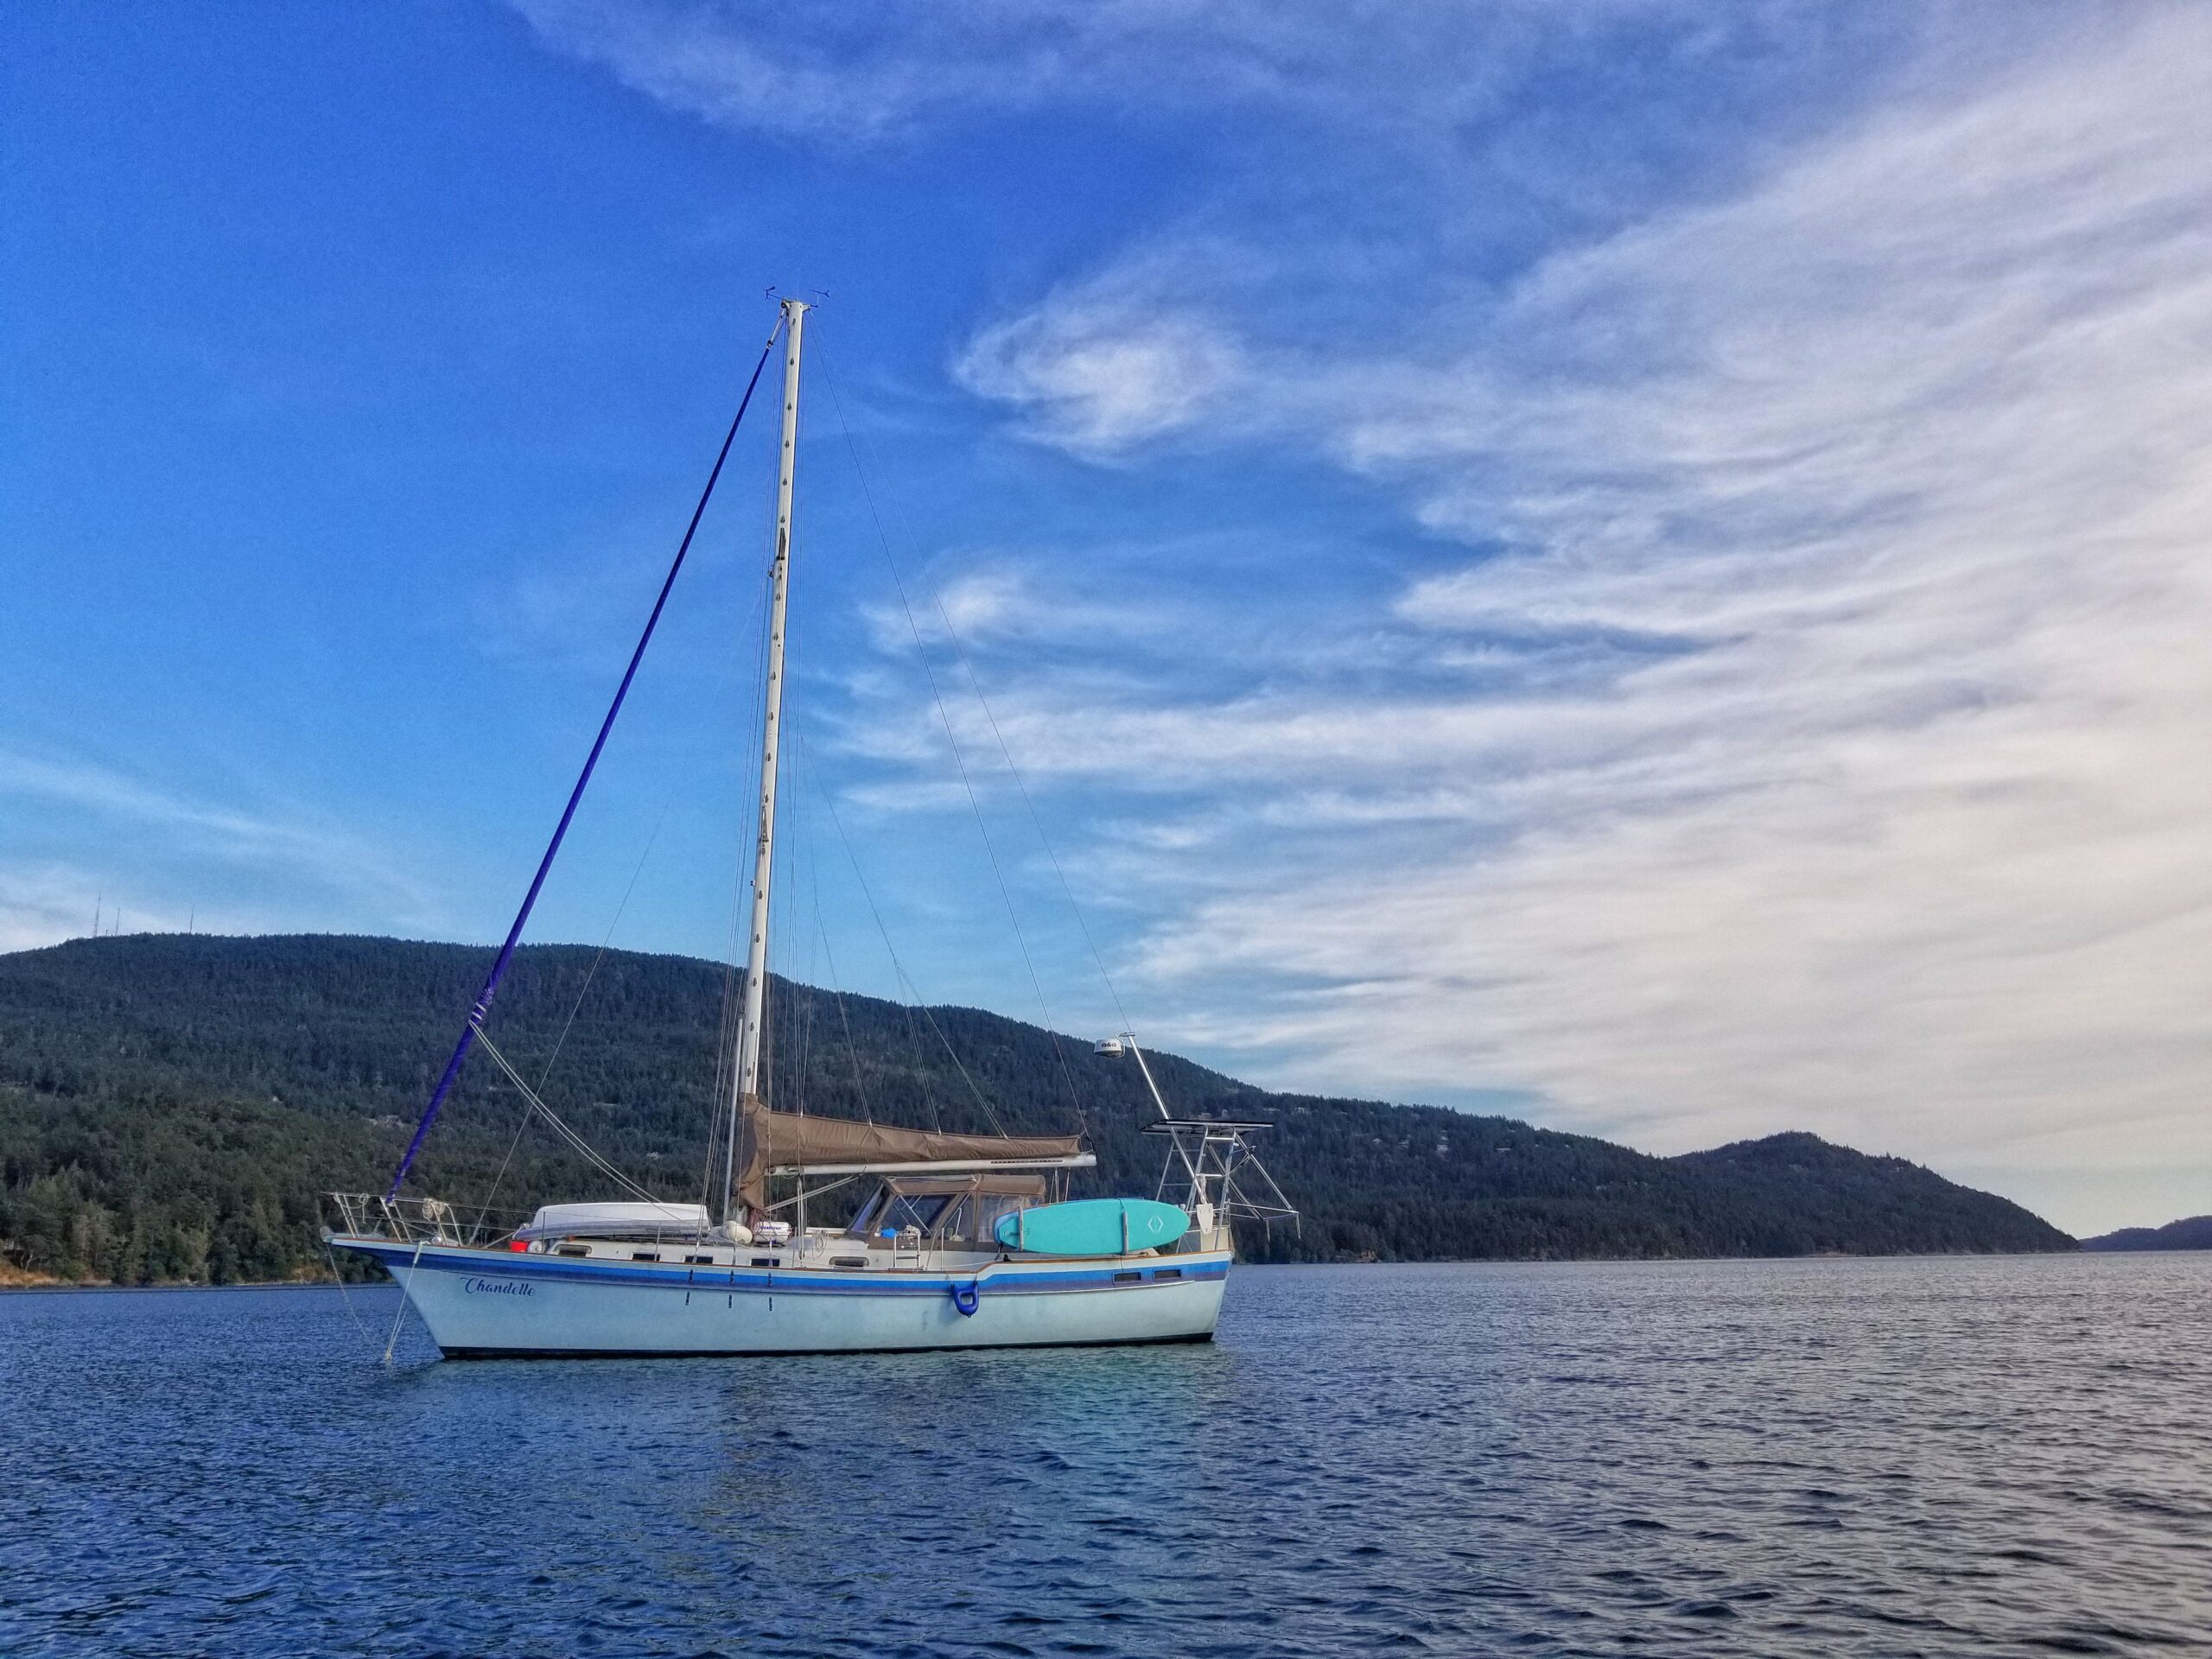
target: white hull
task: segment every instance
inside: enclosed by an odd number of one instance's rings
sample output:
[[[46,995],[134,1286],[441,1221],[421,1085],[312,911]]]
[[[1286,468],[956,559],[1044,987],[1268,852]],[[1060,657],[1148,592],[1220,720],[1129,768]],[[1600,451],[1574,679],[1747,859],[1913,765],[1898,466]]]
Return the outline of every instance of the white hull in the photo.
[[[448,1245],[407,1246],[387,1238],[339,1236],[333,1244],[376,1256],[393,1273],[440,1349],[449,1357],[780,1354],[1203,1341],[1213,1336],[1230,1259],[1228,1250],[1091,1261],[991,1261],[971,1271],[785,1269],[636,1265]]]

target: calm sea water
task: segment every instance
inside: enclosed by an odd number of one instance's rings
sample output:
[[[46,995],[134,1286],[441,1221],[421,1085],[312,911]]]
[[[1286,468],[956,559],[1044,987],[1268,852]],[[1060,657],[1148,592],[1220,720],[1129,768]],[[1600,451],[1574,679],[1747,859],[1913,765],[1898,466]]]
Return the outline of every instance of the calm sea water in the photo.
[[[1238,1269],[1217,1345],[1198,1348],[750,1361],[437,1363],[411,1321],[393,1370],[376,1364],[397,1294],[324,1289],[0,1295],[0,1653],[31,1654],[1304,1654],[2003,1655],[2212,1653],[2212,1255],[1897,1262]]]

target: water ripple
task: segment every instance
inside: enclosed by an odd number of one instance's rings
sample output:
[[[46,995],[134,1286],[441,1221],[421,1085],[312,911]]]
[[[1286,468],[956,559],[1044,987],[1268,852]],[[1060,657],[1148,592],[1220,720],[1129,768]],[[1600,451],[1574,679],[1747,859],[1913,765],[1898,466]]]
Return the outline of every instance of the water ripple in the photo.
[[[445,1654],[779,1655],[1962,1655],[2212,1653],[2211,1256],[1240,1270],[1213,1348],[713,1362],[438,1363],[417,1335],[397,1370],[380,1370],[335,1292],[88,1293],[0,1296],[0,1434],[10,1508],[0,1540],[0,1651],[11,1655]],[[354,1298],[378,1332],[394,1308],[390,1290]]]

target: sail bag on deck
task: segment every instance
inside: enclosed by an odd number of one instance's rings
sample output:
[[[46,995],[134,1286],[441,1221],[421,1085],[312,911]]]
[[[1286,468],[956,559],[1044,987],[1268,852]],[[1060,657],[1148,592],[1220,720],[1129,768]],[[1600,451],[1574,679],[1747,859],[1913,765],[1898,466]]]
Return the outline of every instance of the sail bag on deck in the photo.
[[[940,1133],[851,1120],[772,1111],[750,1100],[742,1112],[736,1191],[755,1211],[766,1208],[766,1183],[770,1169],[833,1168],[841,1166],[895,1163],[975,1163],[1058,1160],[1075,1157],[1082,1152],[1079,1135],[1014,1136]]]

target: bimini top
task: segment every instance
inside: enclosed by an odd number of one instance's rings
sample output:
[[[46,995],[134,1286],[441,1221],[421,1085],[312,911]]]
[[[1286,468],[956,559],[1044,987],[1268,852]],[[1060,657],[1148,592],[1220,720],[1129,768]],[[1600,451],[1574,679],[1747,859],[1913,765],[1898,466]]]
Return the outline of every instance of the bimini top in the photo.
[[[766,1209],[766,1179],[770,1173],[880,1170],[925,1171],[931,1166],[1062,1166],[1090,1162],[1078,1135],[1003,1135],[950,1134],[849,1120],[772,1111],[750,1100],[742,1114],[742,1138],[738,1160],[737,1192],[756,1210]]]
[[[699,1236],[709,1231],[713,1224],[708,1210],[702,1205],[642,1201],[568,1203],[543,1206],[514,1236],[523,1241],[551,1236],[584,1236],[598,1238],[649,1238],[665,1236]]]

